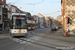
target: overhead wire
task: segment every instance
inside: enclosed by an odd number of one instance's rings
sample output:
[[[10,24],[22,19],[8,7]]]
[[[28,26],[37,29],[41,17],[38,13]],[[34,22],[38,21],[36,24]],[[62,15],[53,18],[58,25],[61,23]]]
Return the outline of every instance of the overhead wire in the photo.
[[[44,1],[45,0],[43,0],[37,3],[35,3],[35,5],[40,3]]]
[[[34,4],[32,3],[29,4],[33,4],[32,12],[33,12],[35,5],[40,3],[44,1],[45,0],[43,0],[39,2]]]
[[[18,2],[20,0],[16,0],[18,1],[14,2],[14,4]]]
[[[22,4],[31,5],[35,5],[40,3],[44,1],[44,0],[41,1],[36,3],[19,3],[17,4]],[[61,1],[56,1],[58,2],[48,2],[51,3],[61,3]],[[17,3],[19,1],[17,0],[15,3]]]
[[[29,5],[33,5],[32,12],[32,13],[36,4],[38,4],[44,1],[44,0],[41,1],[36,3],[31,3]],[[53,12],[53,13],[47,13],[42,15],[54,14],[54,13],[57,13],[58,11],[57,12]],[[49,3],[59,3],[60,1],[57,1],[57,2],[49,2]],[[17,3],[19,0],[17,0],[15,3]],[[26,3],[26,5],[28,5],[28,3]],[[21,3],[22,5],[23,3]],[[24,3],[25,4],[25,3]]]
[[[48,2],[51,3],[61,3],[61,1],[56,1],[58,2]]]
[[[33,12],[35,5],[33,5],[32,12]]]
[[[55,11],[57,12],[47,13],[43,14],[43,15],[54,14],[58,12],[61,12],[59,11]]]

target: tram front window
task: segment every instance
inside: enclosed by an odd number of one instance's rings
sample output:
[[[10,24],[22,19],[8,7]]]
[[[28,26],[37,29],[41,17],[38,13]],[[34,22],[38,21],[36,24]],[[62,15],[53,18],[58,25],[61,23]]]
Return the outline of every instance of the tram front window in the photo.
[[[13,29],[25,29],[26,27],[26,19],[23,17],[13,17]]]

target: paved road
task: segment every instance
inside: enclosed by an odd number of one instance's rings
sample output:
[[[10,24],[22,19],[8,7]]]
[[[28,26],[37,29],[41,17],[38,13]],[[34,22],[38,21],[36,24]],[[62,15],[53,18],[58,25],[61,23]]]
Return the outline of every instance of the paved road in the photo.
[[[45,28],[43,29],[38,29],[30,31],[28,31],[28,37],[27,38],[23,37],[18,37],[12,38],[1,40],[0,41],[1,46],[0,44],[0,50],[57,50],[61,49],[65,50],[75,50],[74,48],[75,46],[75,44],[73,43],[61,41],[60,40],[47,38],[47,36],[51,35],[46,33],[47,32],[51,30],[49,28]]]

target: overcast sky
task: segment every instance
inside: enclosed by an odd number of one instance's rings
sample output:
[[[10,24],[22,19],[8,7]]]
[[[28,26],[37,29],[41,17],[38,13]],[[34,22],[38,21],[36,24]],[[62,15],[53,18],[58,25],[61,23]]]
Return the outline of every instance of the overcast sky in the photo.
[[[21,10],[28,12],[29,12],[33,15],[38,15],[36,14],[40,13],[45,16],[50,16],[54,18],[55,20],[59,14],[60,16],[61,14],[61,0],[6,0],[8,4],[9,3],[11,2],[11,4],[15,5],[19,8],[22,7]],[[16,4],[13,4],[14,3]],[[37,3],[37,4],[36,5],[36,3]],[[34,6],[34,4],[35,4],[35,5]]]

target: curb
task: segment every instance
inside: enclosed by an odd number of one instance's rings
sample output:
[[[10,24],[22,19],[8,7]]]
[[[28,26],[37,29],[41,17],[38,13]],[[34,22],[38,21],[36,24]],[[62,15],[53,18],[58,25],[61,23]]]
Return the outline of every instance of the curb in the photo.
[[[52,39],[59,40],[67,42],[75,43],[75,41],[72,41],[64,39],[60,38],[62,39],[58,39],[61,37],[57,38],[47,37],[46,38]]]
[[[61,35],[60,36],[56,35],[54,36],[53,34],[53,37],[51,33],[50,35],[51,32],[44,32],[47,34],[43,36],[46,38],[52,39],[59,40],[67,42],[75,43],[75,41],[73,41],[71,40],[75,38],[75,37],[69,38],[71,37],[65,37]],[[48,34],[49,34],[49,36],[45,36]],[[56,36],[56,37],[55,38],[55,36]],[[57,38],[57,36],[58,36],[58,37]],[[67,39],[68,39],[68,40],[67,41]]]
[[[11,36],[7,35],[10,33],[7,31],[3,31],[1,32],[0,33],[0,40],[3,40],[9,38]]]
[[[8,39],[10,37],[8,36],[6,37],[0,37],[0,40]]]

